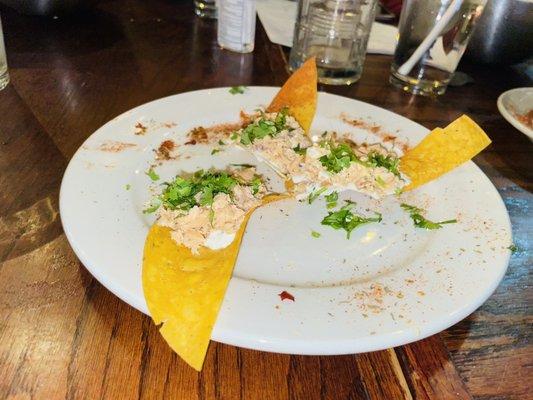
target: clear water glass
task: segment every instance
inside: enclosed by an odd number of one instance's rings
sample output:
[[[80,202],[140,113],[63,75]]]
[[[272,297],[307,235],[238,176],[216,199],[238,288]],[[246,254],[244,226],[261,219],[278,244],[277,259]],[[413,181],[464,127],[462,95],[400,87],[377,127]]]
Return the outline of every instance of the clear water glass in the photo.
[[[409,93],[431,96],[439,95],[444,93],[466,48],[474,28],[485,6],[486,0],[465,0],[461,2],[456,0],[404,0],[399,23],[399,37],[391,69],[390,82],[395,86]],[[407,73],[400,67],[406,63],[439,21],[444,18],[446,13],[449,8],[454,11],[449,13],[451,17],[435,40]]]
[[[198,17],[217,19],[217,9],[216,0],[194,0],[195,13]]]
[[[310,57],[315,56],[317,61],[318,78],[321,83],[341,85],[355,83],[361,77],[370,32],[377,8],[377,0],[300,0],[299,2],[292,49],[290,55],[289,64],[290,70],[295,70]]]
[[[9,82],[9,75],[8,71],[6,54],[5,50],[1,20],[0,21],[0,90],[6,87]]]

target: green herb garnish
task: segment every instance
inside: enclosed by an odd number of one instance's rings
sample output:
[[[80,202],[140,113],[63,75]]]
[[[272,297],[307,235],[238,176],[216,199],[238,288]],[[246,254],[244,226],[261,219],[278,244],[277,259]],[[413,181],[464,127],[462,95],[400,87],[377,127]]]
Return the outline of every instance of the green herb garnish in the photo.
[[[220,141],[219,139],[218,144],[222,146],[226,144],[221,140]]]
[[[154,212],[160,207],[161,203],[158,199],[153,199],[148,207],[149,208],[144,209],[143,212],[145,214],[149,214]]]
[[[238,138],[238,134],[237,132],[233,132],[230,137],[231,140],[236,140]]]
[[[156,181],[160,179],[159,175],[152,169],[154,168],[150,168],[145,174],[153,181]]]
[[[229,89],[229,93],[233,95],[238,94],[243,94],[246,88],[246,86],[233,86]]]
[[[211,151],[211,155],[213,155],[221,151],[220,149],[215,149],[217,148],[214,149]]]
[[[130,184],[126,184],[125,187],[126,190],[130,190],[131,189],[131,185]]]
[[[285,126],[287,110],[284,107],[277,115],[274,121],[269,120],[263,117],[255,122],[250,124],[245,128],[243,130],[241,134],[240,143],[244,145],[249,145],[257,139],[261,139],[267,136],[273,137],[286,128]]]
[[[330,153],[319,158],[319,160],[321,163],[329,172],[336,173],[349,166],[351,161],[359,160],[350,146],[346,144],[338,144],[336,147],[333,142],[329,142]]]
[[[377,182],[379,186],[384,187],[386,186],[386,184],[384,180],[379,176],[376,176],[375,178],[376,184]]]
[[[506,248],[511,251],[511,253],[519,252],[518,251],[520,250],[518,246],[513,243],[514,244],[512,244]]]
[[[195,206],[202,206],[211,205],[215,196],[220,193],[231,194],[234,187],[238,183],[236,179],[223,172],[210,172],[198,171],[188,178],[179,176],[169,183],[165,183],[166,187],[163,191],[159,198],[165,208],[173,210],[182,210],[186,211]]]
[[[316,190],[310,193],[308,197],[308,204],[312,204],[323,192],[327,190],[327,187],[323,187],[321,188]]]
[[[338,192],[335,191],[330,194],[325,196],[327,208],[329,209],[333,208],[337,206],[338,196]]]
[[[400,173],[398,169],[399,163],[399,158],[392,156],[394,155],[389,155],[385,156],[382,154],[374,151],[369,153],[367,163],[366,161],[367,166],[374,167],[382,167],[388,170],[396,176],[400,177]]]
[[[347,204],[337,211],[331,212],[321,221],[321,224],[329,226],[336,230],[341,229],[345,230],[347,233],[347,239],[350,239],[351,232],[356,228],[362,225],[373,222],[382,222],[382,215],[376,212],[374,217],[365,217],[355,214],[351,210],[352,204]]]
[[[443,224],[457,223],[456,219],[449,220],[438,222],[434,222],[426,219],[422,214],[424,210],[415,206],[409,205],[402,202],[401,207],[409,213],[412,220],[413,220],[414,226],[425,229],[433,230],[442,228]]]
[[[318,238],[322,235],[319,232],[313,231],[311,232],[311,236],[315,238]]]
[[[300,144],[297,145],[297,146],[293,148],[293,151],[298,154],[303,156],[306,155],[307,149],[300,146]]]
[[[260,187],[262,183],[261,179],[257,176],[251,181],[252,193],[253,195],[257,194],[259,191]]]
[[[243,168],[251,168],[255,167],[255,165],[244,163],[233,163],[229,165]]]

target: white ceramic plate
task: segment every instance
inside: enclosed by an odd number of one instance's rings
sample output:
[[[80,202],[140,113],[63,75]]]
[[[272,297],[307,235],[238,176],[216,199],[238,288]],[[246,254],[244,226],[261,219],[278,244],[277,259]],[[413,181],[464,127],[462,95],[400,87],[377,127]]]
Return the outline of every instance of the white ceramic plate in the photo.
[[[509,217],[500,197],[488,178],[471,161],[438,180],[403,196],[401,201],[422,206],[431,220],[457,218],[459,222],[434,231],[416,229],[394,196],[377,202],[355,192],[342,195],[357,202],[357,211],[376,210],[383,214],[383,223],[359,227],[348,241],[343,233],[321,225],[320,221],[327,213],[324,200],[320,198],[311,205],[290,200],[271,204],[255,212],[248,225],[234,273],[212,336],[214,340],[239,346],[275,352],[306,354],[335,354],[363,352],[392,347],[420,339],[449,327],[471,313],[488,298],[504,275],[508,263],[511,238]],[[232,95],[224,88],[184,93],[142,105],[112,120],[90,136],[73,157],[65,173],[60,193],[60,211],[65,232],[74,250],[87,269],[106,287],[130,305],[147,314],[141,286],[141,263],[144,240],[152,220],[141,212],[150,196],[152,183],[145,173],[154,161],[154,151],[166,138],[184,144],[186,133],[194,126],[236,121],[240,110],[250,111],[269,102],[278,88],[251,87],[242,95]],[[405,118],[369,104],[320,92],[317,113],[312,130],[317,134],[329,129],[352,134],[356,140],[374,142],[379,140],[372,132],[343,123],[338,116],[343,113],[381,126],[380,136],[387,132],[398,137],[397,142],[415,144],[428,132],[425,128]],[[210,155],[212,148],[204,145],[181,145],[179,160],[166,162],[155,168],[163,181],[179,172],[243,162],[258,164],[246,151],[225,147],[219,154]],[[271,177],[273,186],[280,180],[262,163],[259,170]],[[135,126],[139,121],[148,128],[144,135],[135,135]],[[283,300],[277,295],[284,290],[292,294],[296,301]],[[311,231],[320,232],[321,238],[311,237]]]
[[[533,87],[525,87],[523,88],[518,88],[507,91],[500,95],[497,101],[497,105],[500,112],[505,119],[517,129],[526,135],[533,141],[533,130],[516,118],[516,113],[523,115],[533,109]]]

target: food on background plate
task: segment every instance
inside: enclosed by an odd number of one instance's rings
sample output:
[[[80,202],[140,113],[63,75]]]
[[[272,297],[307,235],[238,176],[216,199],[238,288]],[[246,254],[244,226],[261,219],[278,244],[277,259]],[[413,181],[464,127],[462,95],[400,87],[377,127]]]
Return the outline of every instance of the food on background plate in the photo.
[[[533,109],[532,109],[528,111],[522,114],[521,114],[517,112],[513,112],[513,114],[518,121],[529,128],[529,129],[533,129]]]
[[[157,212],[158,219],[149,232],[145,243],[143,263],[143,290],[150,313],[156,324],[162,324],[161,333],[172,349],[196,370],[201,370],[215,322],[235,263],[246,224],[253,210],[269,202],[292,196],[312,202],[321,195],[325,195],[328,210],[337,207],[338,191],[355,190],[377,198],[413,189],[440,176],[473,157],[489,144],[490,140],[472,120],[464,115],[444,129],[438,128],[402,157],[380,143],[357,144],[330,131],[313,137],[310,128],[316,110],[317,80],[315,60],[310,59],[288,79],[268,108],[251,117],[249,122],[230,137],[234,143],[248,150],[259,159],[263,160],[287,181],[288,195],[278,195],[269,193],[262,179],[252,167],[222,171],[198,171],[193,174],[182,174],[166,184],[163,190],[148,207],[147,212]],[[322,219],[322,224],[337,229],[345,230],[349,239],[352,231],[361,225],[381,222],[383,216],[377,212],[369,212],[362,215],[353,210],[354,203],[348,202]],[[415,226],[427,229],[437,229],[455,220],[449,220],[435,223],[425,219],[420,208],[404,205],[404,209],[409,212]],[[316,239],[321,236],[314,231],[311,236]]]

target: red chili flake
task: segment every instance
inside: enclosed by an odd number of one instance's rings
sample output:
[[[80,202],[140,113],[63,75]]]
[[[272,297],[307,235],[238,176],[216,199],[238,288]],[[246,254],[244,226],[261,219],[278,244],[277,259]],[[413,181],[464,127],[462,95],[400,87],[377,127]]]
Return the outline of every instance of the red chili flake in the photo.
[[[281,301],[288,300],[293,301],[294,303],[295,299],[294,296],[288,292],[287,291],[283,291],[277,295],[280,297]]]

